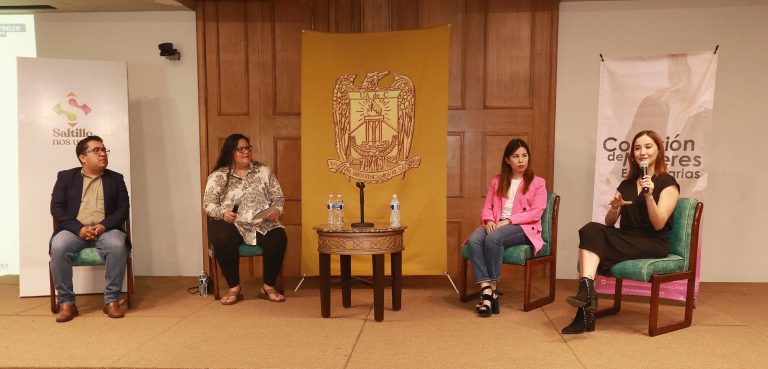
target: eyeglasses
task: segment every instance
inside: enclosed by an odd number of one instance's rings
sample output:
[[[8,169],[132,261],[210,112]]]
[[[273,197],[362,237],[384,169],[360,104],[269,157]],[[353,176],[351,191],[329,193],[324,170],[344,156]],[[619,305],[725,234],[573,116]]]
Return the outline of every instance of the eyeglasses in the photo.
[[[99,155],[103,153],[104,154],[106,155],[111,151],[108,149],[100,147],[97,147],[92,149],[87,150],[82,153],[84,155],[86,155],[90,153],[94,153],[95,155]]]
[[[253,145],[249,145],[248,146],[238,147],[236,149],[237,152],[243,154],[250,152],[252,152]]]

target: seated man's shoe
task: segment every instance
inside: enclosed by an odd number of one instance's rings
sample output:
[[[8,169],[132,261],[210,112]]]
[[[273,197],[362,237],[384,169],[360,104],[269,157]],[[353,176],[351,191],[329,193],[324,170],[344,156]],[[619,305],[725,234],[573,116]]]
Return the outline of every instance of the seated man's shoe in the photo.
[[[77,308],[73,303],[62,303],[59,307],[59,313],[56,319],[56,322],[67,322],[71,320],[75,317],[79,315]]]
[[[120,306],[119,301],[114,301],[104,305],[103,309],[103,313],[108,315],[111,318],[120,318],[124,317],[124,315],[122,311]]]

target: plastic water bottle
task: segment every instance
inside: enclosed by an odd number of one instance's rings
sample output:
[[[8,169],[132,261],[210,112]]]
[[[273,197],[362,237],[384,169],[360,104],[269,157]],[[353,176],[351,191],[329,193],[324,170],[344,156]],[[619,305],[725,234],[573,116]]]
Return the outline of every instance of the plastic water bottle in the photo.
[[[400,226],[400,203],[396,193],[392,197],[390,204],[390,212],[391,210],[390,219],[390,227],[396,227]]]
[[[341,194],[337,195],[336,204],[336,226],[339,228],[343,228],[344,224],[344,206],[342,198]]]
[[[328,198],[328,200],[326,204],[328,215],[327,223],[329,227],[334,227],[336,222],[335,219],[336,219],[335,214],[335,204],[334,199],[332,194],[330,194]]]
[[[202,296],[207,296],[208,294],[208,276],[204,269],[200,274],[198,278],[199,295]]]

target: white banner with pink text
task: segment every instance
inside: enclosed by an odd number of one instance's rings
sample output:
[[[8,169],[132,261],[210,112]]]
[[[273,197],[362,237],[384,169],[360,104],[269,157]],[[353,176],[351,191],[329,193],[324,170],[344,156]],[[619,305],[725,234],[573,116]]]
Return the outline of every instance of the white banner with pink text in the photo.
[[[593,207],[592,220],[602,223],[619,183],[627,173],[632,153],[630,147],[633,135],[642,130],[654,130],[662,136],[669,173],[675,177],[681,187],[681,196],[696,198],[705,201],[710,153],[709,147],[718,56],[710,51],[647,57],[607,58],[601,63]],[[685,280],[662,284],[660,294],[662,298],[684,300],[686,291]],[[623,294],[650,296],[650,284],[627,280],[623,284]],[[615,288],[613,278],[599,277],[596,282],[598,292],[612,294]],[[699,274],[697,269],[695,295],[698,296]],[[699,247],[699,259],[703,248]]]

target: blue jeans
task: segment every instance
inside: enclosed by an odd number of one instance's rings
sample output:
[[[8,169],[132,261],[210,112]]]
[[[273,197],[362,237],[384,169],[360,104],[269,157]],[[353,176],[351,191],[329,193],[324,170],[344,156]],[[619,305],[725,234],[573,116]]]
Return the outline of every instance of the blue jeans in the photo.
[[[52,238],[50,254],[54,285],[58,293],[57,300],[59,304],[66,303],[75,303],[75,296],[72,279],[72,262],[75,256],[84,248],[95,247],[100,256],[105,260],[106,271],[105,275],[106,283],[104,294],[104,303],[107,304],[114,301],[119,301],[122,286],[125,274],[128,252],[126,245],[126,234],[120,230],[114,229],[101,234],[96,241],[87,241],[69,231],[64,230],[59,232]]]
[[[503,258],[504,248],[524,244],[531,244],[520,225],[505,225],[497,228],[488,235],[484,226],[478,227],[470,236],[467,242],[475,283],[488,282],[495,282],[499,280]]]

